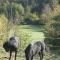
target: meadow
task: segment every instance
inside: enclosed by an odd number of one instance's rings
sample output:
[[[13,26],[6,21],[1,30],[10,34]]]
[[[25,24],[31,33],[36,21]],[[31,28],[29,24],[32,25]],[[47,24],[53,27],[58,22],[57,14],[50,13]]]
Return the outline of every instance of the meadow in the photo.
[[[19,25],[19,26],[16,26],[16,31],[15,31],[17,35],[20,36],[20,32],[22,35],[23,33],[21,33],[21,32],[24,32],[26,34],[27,33],[27,34],[31,34],[29,36],[30,39],[29,40],[31,40],[29,42],[31,42],[32,40],[40,40],[40,39],[43,40],[45,37],[44,37],[44,34],[41,32],[44,31],[44,26],[41,27],[40,25]],[[60,60],[60,50],[58,49],[51,50],[51,53],[48,53],[47,51],[44,57],[44,60]],[[0,60],[8,60],[9,57],[9,53],[6,53],[5,50],[3,49],[3,46],[2,47],[4,41],[2,42],[2,45],[0,46]],[[20,51],[18,52],[18,55],[17,55],[17,60],[25,60],[24,50],[22,52]],[[36,55],[36,57],[34,57],[34,60],[39,60],[39,56]],[[12,60],[15,59],[13,58],[14,57],[14,52],[12,57]],[[22,45],[21,47],[23,46],[24,47],[23,45],[24,42],[23,43],[21,43]],[[14,31],[11,29],[11,32]],[[22,36],[22,39],[25,35]],[[9,34],[12,35],[13,33]],[[26,37],[24,39],[27,39]],[[23,53],[21,54],[21,53]],[[28,43],[28,42],[27,42]]]

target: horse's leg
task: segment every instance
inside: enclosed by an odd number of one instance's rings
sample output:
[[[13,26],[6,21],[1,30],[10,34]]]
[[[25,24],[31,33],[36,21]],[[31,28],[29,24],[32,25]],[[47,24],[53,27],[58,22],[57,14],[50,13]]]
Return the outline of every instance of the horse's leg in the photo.
[[[29,54],[27,53],[25,53],[25,56],[26,60],[29,60]]]
[[[32,56],[28,54],[25,55],[26,59],[27,60],[33,60],[33,56]]]
[[[31,51],[28,56],[29,58],[29,60],[33,60],[33,55]]]
[[[10,51],[10,55],[9,60],[11,60],[12,52],[13,51]]]
[[[15,51],[15,60],[16,60],[17,55],[17,51]]]
[[[39,51],[40,60],[43,60],[43,53],[42,52],[40,53]]]
[[[33,60],[33,56],[32,55],[31,60]]]
[[[33,56],[29,56],[29,60],[33,60]]]

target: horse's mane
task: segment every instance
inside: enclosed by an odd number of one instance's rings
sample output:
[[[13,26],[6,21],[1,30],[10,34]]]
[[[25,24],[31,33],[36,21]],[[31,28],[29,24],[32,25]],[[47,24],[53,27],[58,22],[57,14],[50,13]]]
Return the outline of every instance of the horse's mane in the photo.
[[[29,53],[27,52],[30,51],[31,45],[30,43],[25,50],[25,53]]]
[[[10,40],[15,40],[15,37],[11,37]]]

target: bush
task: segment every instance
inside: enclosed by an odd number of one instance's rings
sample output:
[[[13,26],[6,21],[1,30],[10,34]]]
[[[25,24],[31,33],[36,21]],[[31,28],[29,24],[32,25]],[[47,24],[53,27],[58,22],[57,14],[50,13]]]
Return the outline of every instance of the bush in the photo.
[[[21,31],[20,29],[19,33],[16,29],[16,35],[20,37],[20,51],[23,51],[30,42],[31,33],[29,32]]]

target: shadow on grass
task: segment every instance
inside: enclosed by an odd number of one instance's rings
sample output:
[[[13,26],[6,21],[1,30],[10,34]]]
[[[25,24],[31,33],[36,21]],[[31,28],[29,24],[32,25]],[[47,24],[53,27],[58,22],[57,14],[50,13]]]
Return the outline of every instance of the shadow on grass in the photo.
[[[9,59],[9,57],[0,57],[0,60],[4,60],[2,59],[6,60],[4,59]]]

